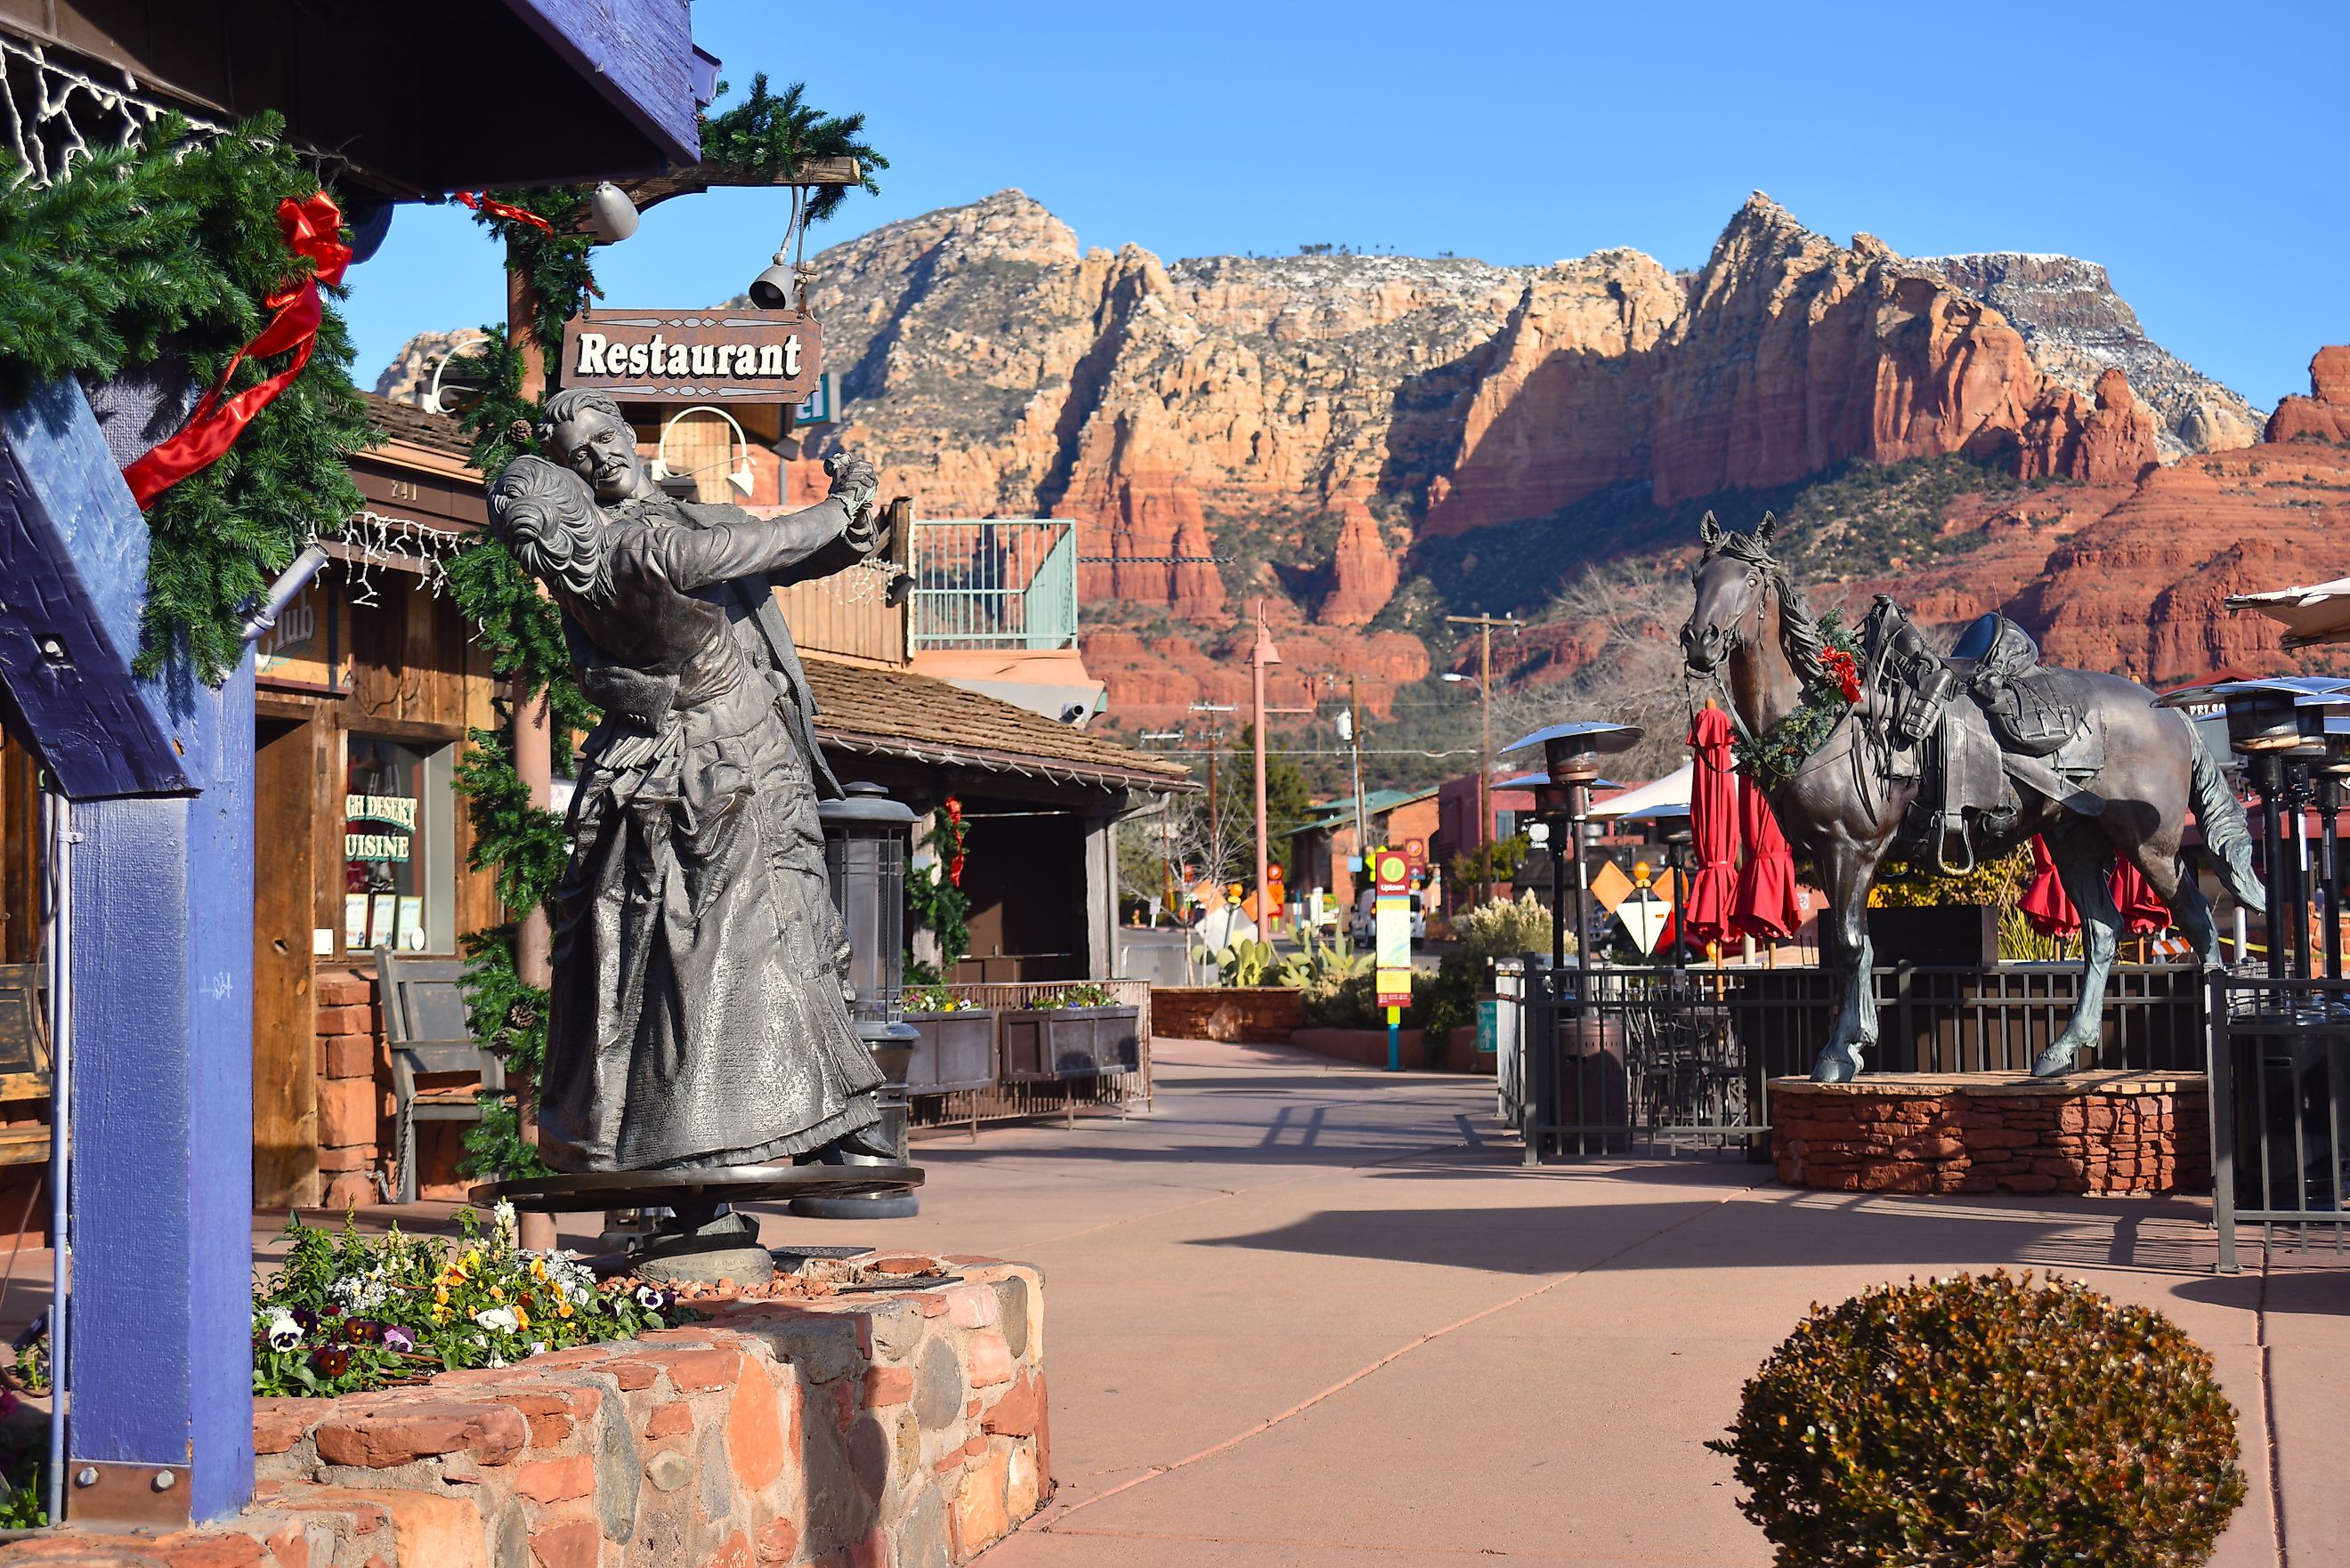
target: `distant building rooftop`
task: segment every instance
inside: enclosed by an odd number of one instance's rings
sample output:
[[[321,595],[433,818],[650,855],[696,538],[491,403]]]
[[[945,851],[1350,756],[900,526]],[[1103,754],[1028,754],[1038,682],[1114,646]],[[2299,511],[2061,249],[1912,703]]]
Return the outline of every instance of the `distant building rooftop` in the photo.
[[[805,668],[818,705],[815,729],[826,747],[938,765],[954,765],[1110,787],[1138,788],[1164,793],[1196,790],[1184,765],[1052,721],[1007,702],[910,672],[811,659]]]
[[[460,457],[471,455],[473,440],[455,418],[430,412],[418,406],[369,392],[363,393],[369,422],[382,435]]]

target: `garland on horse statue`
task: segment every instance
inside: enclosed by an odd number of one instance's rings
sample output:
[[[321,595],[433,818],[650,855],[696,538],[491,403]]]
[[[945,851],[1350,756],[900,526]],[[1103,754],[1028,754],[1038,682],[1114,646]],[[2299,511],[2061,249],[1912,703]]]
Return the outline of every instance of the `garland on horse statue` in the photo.
[[[1843,981],[1835,1023],[1814,1066],[1815,1082],[1849,1082],[1878,1036],[1866,910],[1879,866],[1888,857],[1962,871],[2042,836],[2083,922],[2084,979],[2068,1027],[2033,1063],[2034,1076],[2062,1075],[2097,1041],[2105,989],[2121,929],[2107,882],[2117,854],[2141,871],[2207,967],[2220,963],[2217,929],[2181,843],[2191,813],[2229,893],[2250,907],[2265,904],[2243,809],[2189,722],[2140,684],[2114,675],[2041,666],[2032,638],[2001,615],[1974,622],[1947,659],[1933,653],[1889,597],[1878,596],[1858,635],[1846,633],[1833,616],[1815,617],[1769,548],[1776,523],[1768,514],[1751,535],[1721,529],[1710,513],[1700,525],[1705,552],[1692,574],[1696,606],[1680,636],[1690,676],[1719,685],[1740,732],[1740,757],[1793,847],[1812,861],[1826,896],[1821,924],[1823,960]]]

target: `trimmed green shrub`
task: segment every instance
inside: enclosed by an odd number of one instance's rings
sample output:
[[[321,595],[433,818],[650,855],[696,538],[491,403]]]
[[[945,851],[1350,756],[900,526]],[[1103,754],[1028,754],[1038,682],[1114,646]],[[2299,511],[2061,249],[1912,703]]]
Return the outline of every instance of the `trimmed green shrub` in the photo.
[[[1982,1565],[2167,1568],[2204,1563],[2245,1490],[2232,1408],[2219,1388],[2210,1356],[2159,1313],[2116,1303],[2074,1282],[1997,1272],[1873,1289],[1830,1309],[1816,1307],[1748,1383],[1729,1440],[1707,1445],[1736,1459],[1736,1477],[1751,1494],[1739,1505],[1775,1545],[1778,1568],[1978,1568]]]

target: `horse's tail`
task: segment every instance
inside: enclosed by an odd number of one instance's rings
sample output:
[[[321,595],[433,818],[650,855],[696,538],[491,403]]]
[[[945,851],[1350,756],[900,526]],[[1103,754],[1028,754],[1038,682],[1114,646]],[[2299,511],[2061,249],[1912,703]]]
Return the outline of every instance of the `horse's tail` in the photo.
[[[2266,907],[2266,891],[2252,865],[2252,847],[2247,818],[2243,808],[2202,740],[2191,726],[2193,810],[2223,884],[2240,903],[2254,909]]]

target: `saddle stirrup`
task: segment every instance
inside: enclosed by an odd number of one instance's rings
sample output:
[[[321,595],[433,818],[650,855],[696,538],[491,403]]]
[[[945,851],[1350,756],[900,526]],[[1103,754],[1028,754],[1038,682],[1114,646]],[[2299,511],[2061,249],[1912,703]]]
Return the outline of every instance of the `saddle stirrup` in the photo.
[[[1945,876],[1960,876],[1971,874],[1976,868],[1976,859],[1962,815],[1941,811],[1935,815],[1937,863],[1939,870]],[[1953,839],[1964,855],[1964,864],[1954,864],[1950,855]],[[1951,819],[1959,816],[1954,829]]]

